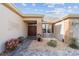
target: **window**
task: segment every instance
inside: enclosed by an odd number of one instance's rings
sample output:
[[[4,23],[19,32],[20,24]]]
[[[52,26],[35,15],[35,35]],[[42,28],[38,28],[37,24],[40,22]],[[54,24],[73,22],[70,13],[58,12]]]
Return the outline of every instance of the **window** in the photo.
[[[43,24],[43,33],[52,33],[52,25],[48,24]]]

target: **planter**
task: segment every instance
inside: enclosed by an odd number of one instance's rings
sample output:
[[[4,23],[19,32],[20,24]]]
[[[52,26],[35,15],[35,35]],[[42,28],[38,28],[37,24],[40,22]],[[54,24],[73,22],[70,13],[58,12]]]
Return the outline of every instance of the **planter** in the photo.
[[[38,38],[38,41],[42,41],[42,38]]]
[[[37,36],[37,41],[42,41],[42,37],[39,33]]]

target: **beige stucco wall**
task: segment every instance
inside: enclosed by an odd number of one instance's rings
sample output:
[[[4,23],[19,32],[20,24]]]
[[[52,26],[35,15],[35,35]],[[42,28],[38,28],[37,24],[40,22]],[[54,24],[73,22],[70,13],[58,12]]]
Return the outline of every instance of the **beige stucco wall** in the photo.
[[[64,41],[67,43],[68,43],[71,36],[72,36],[72,33],[71,29],[72,23],[70,19],[66,19],[68,20],[65,20],[64,24],[65,28],[64,32],[65,31],[64,37]]]
[[[70,37],[74,37],[78,39],[79,39],[79,34],[78,36],[79,32],[79,19],[75,19],[71,18],[72,19],[67,19],[65,22],[65,34],[64,39],[65,37],[65,42],[68,43],[70,38]],[[78,41],[79,43],[79,40]]]
[[[8,40],[12,38],[16,38],[20,36],[27,36],[27,31],[26,33],[27,29],[27,24],[25,24],[22,20],[22,18],[10,10],[6,7],[1,4],[0,5],[0,51],[1,53],[4,49],[4,43]]]
[[[64,21],[60,21],[62,22],[59,22],[55,24],[54,25],[54,34],[56,38],[60,40],[64,39]]]
[[[64,39],[65,42],[67,42],[67,40],[69,37],[70,26],[70,22],[69,24],[70,20],[68,19],[66,20],[64,20],[55,24],[54,25],[54,34],[56,38],[60,40]]]
[[[37,34],[41,34],[41,36],[43,32],[42,31],[42,22],[43,18],[33,17],[29,17],[25,18],[22,20],[27,22],[28,21],[37,21]]]

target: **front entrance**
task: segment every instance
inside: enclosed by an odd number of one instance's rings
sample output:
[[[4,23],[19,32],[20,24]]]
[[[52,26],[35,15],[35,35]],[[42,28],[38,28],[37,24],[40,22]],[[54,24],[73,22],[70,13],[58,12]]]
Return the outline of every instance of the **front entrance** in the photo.
[[[28,36],[36,36],[36,26],[28,26]]]
[[[37,30],[37,28],[36,23],[29,23],[28,26],[28,36],[36,36]]]

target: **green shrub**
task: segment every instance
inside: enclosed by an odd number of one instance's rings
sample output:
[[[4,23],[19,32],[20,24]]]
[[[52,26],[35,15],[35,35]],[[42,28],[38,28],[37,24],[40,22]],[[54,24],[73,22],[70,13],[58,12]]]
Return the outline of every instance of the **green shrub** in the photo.
[[[24,37],[23,36],[19,36],[21,37],[18,37],[18,39],[22,39],[23,41]]]
[[[79,48],[77,44],[77,39],[72,37],[71,39],[70,37],[69,47],[76,49],[78,49]]]
[[[50,40],[47,44],[49,45],[47,46],[56,47],[57,45],[57,41],[53,40]]]
[[[22,36],[18,37],[18,38],[20,41],[21,44],[25,38]]]

